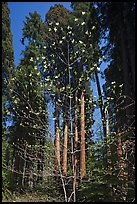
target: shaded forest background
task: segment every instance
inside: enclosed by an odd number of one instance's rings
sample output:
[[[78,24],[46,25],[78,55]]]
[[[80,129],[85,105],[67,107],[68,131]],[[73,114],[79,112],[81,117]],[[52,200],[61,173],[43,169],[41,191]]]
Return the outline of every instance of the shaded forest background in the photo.
[[[135,160],[134,156],[135,150],[135,2],[71,2],[72,11],[67,10],[62,4],[57,4],[49,9],[45,16],[45,21],[43,22],[40,15],[37,11],[28,15],[24,23],[22,40],[20,39],[24,47],[22,58],[16,68],[14,62],[14,51],[12,43],[12,39],[10,13],[7,2],[2,2],[2,191],[3,201],[8,200],[16,200],[20,197],[27,199],[40,201],[83,202],[131,202],[135,201]],[[54,122],[54,138],[50,131],[50,120],[51,110],[48,106],[52,104],[54,115],[52,119]],[[96,126],[96,131],[93,131],[93,126],[95,122],[94,117],[95,111],[99,109],[101,115],[101,119]],[[109,62],[103,73],[99,70],[102,62]],[[97,90],[96,101],[94,96],[92,86],[93,82],[96,84]],[[105,80],[105,83],[102,88],[99,79],[99,72]]]

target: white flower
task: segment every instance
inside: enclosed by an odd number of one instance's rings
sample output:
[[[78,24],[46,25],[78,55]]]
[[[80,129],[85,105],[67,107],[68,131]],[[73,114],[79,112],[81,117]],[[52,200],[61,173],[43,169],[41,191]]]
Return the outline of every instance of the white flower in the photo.
[[[82,15],[86,14],[84,13],[86,12],[82,12]]]
[[[111,84],[115,84],[115,81],[114,81],[112,82],[111,83]]]
[[[27,105],[26,108],[27,109],[28,109]]]
[[[79,43],[82,44],[83,42],[79,40]]]
[[[55,33],[57,30],[56,26],[54,29]]]
[[[62,39],[65,39],[65,36],[63,36]]]
[[[103,61],[102,60],[102,58],[99,58],[99,62]]]
[[[100,69],[101,68],[97,67],[97,70],[100,71]]]
[[[73,38],[72,43],[74,43],[74,39]]]
[[[48,78],[44,80],[49,81],[51,80]]]
[[[81,25],[84,25],[85,23],[86,22],[82,22]]]
[[[51,28],[47,29],[50,31],[51,31]]]
[[[84,33],[87,34],[88,34],[88,30]]]
[[[61,45],[63,41],[60,40],[59,42]]]
[[[69,29],[71,27],[69,26],[66,28]]]
[[[93,31],[95,28],[95,26],[93,26],[92,29]]]
[[[74,21],[78,21],[77,17],[76,19],[75,17]]]
[[[30,76],[32,76],[31,72],[29,75]]]
[[[58,21],[56,24],[57,25],[59,25]]]
[[[124,85],[122,84],[120,85],[118,86],[121,87]]]

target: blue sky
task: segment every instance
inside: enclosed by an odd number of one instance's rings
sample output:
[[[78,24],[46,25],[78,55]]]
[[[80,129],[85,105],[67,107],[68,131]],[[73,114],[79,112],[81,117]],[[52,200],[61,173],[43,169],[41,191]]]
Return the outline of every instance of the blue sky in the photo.
[[[13,36],[13,41],[15,60],[15,65],[18,65],[19,60],[21,57],[21,52],[24,48],[20,41],[22,37],[23,20],[24,22],[26,18],[29,14],[29,12],[33,12],[36,11],[40,14],[43,21],[45,20],[45,14],[47,13],[51,6],[53,6],[60,3],[61,4],[68,9],[71,10],[70,4],[72,4],[69,2],[8,2],[9,9],[10,9],[11,27],[12,32]]]
[[[21,44],[20,39],[21,41],[22,35],[23,21],[25,21],[27,15],[28,17],[29,13],[29,12],[33,12],[36,11],[40,14],[43,21],[45,20],[45,14],[47,13],[51,6],[53,6],[60,3],[61,4],[66,8],[70,10],[71,10],[71,2],[8,2],[9,10],[10,8],[11,27],[13,38],[14,55],[15,61],[15,65],[17,66],[21,58],[21,54],[22,50],[24,50],[25,47]],[[92,82],[91,85],[92,83],[91,87],[93,88],[93,95],[96,96],[97,96],[97,94],[96,83]],[[100,113],[99,109],[97,110],[96,110],[94,115],[95,119],[95,121],[100,120]],[[51,118],[50,123],[52,124],[50,124],[52,131],[52,133],[53,135],[54,123]],[[99,78],[102,86],[103,83],[104,85],[105,80],[103,80],[99,73]],[[101,68],[101,71],[104,71],[104,68],[107,66],[105,65],[107,64],[103,63],[100,68]],[[93,128],[94,128],[95,131],[96,124],[96,122]]]

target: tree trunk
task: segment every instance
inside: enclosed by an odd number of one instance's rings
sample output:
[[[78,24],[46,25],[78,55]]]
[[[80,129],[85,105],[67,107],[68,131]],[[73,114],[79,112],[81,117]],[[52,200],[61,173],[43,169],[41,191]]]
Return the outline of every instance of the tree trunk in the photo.
[[[81,98],[81,138],[80,151],[81,149],[80,154],[80,176],[81,180],[82,180],[86,173],[85,157],[85,120],[84,105],[84,89],[82,89]]]
[[[58,98],[58,94],[56,94],[55,101],[55,119],[56,117],[55,122],[55,138],[54,142],[55,148],[55,174],[57,177],[59,173],[60,159],[60,137],[59,122],[59,109]]]
[[[68,121],[66,119],[66,115],[63,117],[65,117],[65,121],[64,134],[64,142],[63,157],[63,175],[66,176],[67,174],[67,159],[68,145]]]
[[[134,120],[134,107],[133,105],[131,106],[132,101],[131,100],[129,97],[133,98],[133,94],[132,93],[134,84],[131,77],[133,72],[135,71],[131,70],[132,64],[130,64],[129,56],[128,51],[126,45],[126,37],[124,31],[124,24],[121,20],[120,28],[121,26],[120,33],[120,41],[121,51],[122,57],[121,55],[123,68],[124,84],[124,94],[126,95],[125,102],[125,120],[128,133],[124,133],[126,134],[126,138],[124,142],[125,144],[130,142],[133,143],[134,143],[133,134],[130,130],[129,132],[130,127],[134,126],[134,123],[132,126],[132,124]],[[128,174],[126,177],[127,180],[128,178],[128,185],[127,200],[130,201],[134,198],[134,170],[132,166],[133,165],[134,165],[134,159],[133,159],[134,155],[134,154],[129,151],[127,151],[128,169]],[[121,165],[122,167],[125,166],[126,168],[126,163],[124,162],[125,163]],[[133,86],[130,85],[133,83]],[[131,162],[133,161],[133,163]],[[123,176],[123,173],[122,174]]]
[[[25,143],[24,156],[24,162],[23,166],[24,164],[23,169],[22,183],[22,187],[24,187],[25,181],[25,177],[26,165],[26,161],[27,157],[26,159],[27,147],[27,143]]]
[[[126,40],[126,45],[129,58],[130,63],[131,75],[132,80],[131,82],[133,89],[133,97],[136,97],[134,96],[135,94],[135,34],[134,27],[131,15],[132,15],[131,12],[131,7],[129,10],[129,3],[125,2],[124,1],[123,7],[124,5],[123,10],[123,12],[124,26],[126,34],[125,36]],[[129,20],[127,20],[127,19],[129,15]]]
[[[95,75],[97,86],[98,94],[100,102],[99,104],[100,108],[100,110],[102,118],[102,122],[103,128],[104,138],[106,138],[106,128],[105,119],[105,115],[103,107],[102,93],[101,92],[100,84],[97,71],[95,69]]]
[[[95,69],[95,77],[97,85],[98,94],[100,102],[99,103],[100,110],[101,114],[102,122],[103,129],[104,139],[104,152],[105,166],[107,166],[107,143],[106,130],[105,115],[105,114],[103,106],[102,94],[101,91],[100,84],[97,71]]]
[[[77,101],[77,94],[75,97],[75,106],[76,104],[75,113],[75,129],[74,144],[74,165],[75,177],[77,173],[77,163],[78,161],[77,154],[76,150],[77,152],[78,142],[78,109],[77,104],[78,106]]]
[[[73,175],[74,177],[73,182],[73,186],[74,198],[74,202],[76,202],[76,193],[77,177],[77,165],[78,161],[77,154],[76,150],[77,152],[78,142],[78,109],[77,105],[78,107],[77,100],[77,93],[76,91],[75,100],[75,128],[74,143],[74,155],[73,168],[73,172],[74,170]]]

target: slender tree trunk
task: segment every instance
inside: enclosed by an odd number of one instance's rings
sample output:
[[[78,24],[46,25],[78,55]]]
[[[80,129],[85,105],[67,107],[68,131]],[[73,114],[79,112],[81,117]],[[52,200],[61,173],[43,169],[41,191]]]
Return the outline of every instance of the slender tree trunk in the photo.
[[[103,128],[104,138],[106,138],[106,129],[105,118],[105,114],[103,106],[102,94],[101,91],[99,79],[97,71],[95,69],[95,75],[97,86],[98,94],[100,102],[99,104],[100,108],[100,110],[102,118],[102,122]]]
[[[77,93],[76,91],[75,98],[75,128],[74,143],[74,161],[73,165],[74,167],[73,177],[74,175],[73,184],[74,200],[75,203],[76,201],[76,193],[77,177],[77,165],[78,161],[77,154],[76,150],[77,152],[78,142],[78,109],[77,104],[78,106],[77,101]]]
[[[108,164],[107,168],[108,166],[108,171],[109,175],[112,175],[112,167],[111,154],[111,150],[110,145],[108,141],[110,140],[110,135],[109,120],[109,116],[107,108],[105,108],[105,112],[106,126],[106,131],[107,145],[107,151],[108,149],[107,154],[107,166]]]
[[[107,170],[109,175],[112,176],[113,173],[112,170],[113,169],[111,155],[112,157],[111,147],[109,142],[108,142],[110,139],[110,135],[109,120],[109,115],[107,107],[106,106],[105,111],[106,126],[106,131],[107,145]],[[112,198],[113,194],[113,183],[112,185],[111,180],[108,184],[108,188],[110,189],[110,195]]]
[[[76,104],[75,113],[75,129],[74,144],[74,152],[75,150],[74,157],[74,163],[75,175],[76,177],[77,171],[77,162],[78,164],[77,151],[76,153],[78,146],[78,109],[77,104],[78,106],[77,101],[77,94],[75,97],[75,106]]]
[[[85,158],[85,119],[84,104],[84,89],[82,89],[81,98],[81,138],[80,151],[81,149],[80,154],[80,176],[81,180],[82,180],[86,173],[86,169]]]
[[[55,101],[55,118],[56,116],[55,123],[55,138],[54,142],[55,148],[55,175],[57,176],[59,173],[60,157],[60,137],[59,122],[59,109],[58,98],[58,94],[56,94]]]
[[[23,170],[22,183],[22,187],[24,187],[25,180],[25,176],[26,166],[26,158],[27,160],[26,156],[27,148],[27,144],[25,144],[24,155],[24,163]]]
[[[102,121],[103,130],[104,138],[104,151],[105,149],[104,154],[105,162],[105,166],[107,166],[107,144],[106,129],[105,114],[105,112],[103,106],[103,102],[102,95],[101,91],[100,84],[97,71],[95,69],[95,77],[97,85],[98,94],[100,102],[99,103],[101,115]]]
[[[68,145],[68,121],[66,119],[66,115],[63,117],[65,117],[65,121],[64,134],[64,142],[63,157],[63,175],[66,176],[67,174],[67,159]]]

